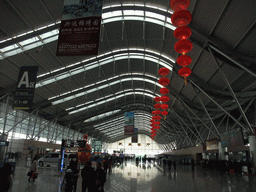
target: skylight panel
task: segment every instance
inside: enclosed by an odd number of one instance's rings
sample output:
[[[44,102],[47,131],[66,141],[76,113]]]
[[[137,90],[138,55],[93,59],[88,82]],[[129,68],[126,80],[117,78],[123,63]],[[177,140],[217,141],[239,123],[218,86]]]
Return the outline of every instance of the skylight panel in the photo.
[[[38,41],[39,41],[38,37],[34,37],[20,42],[18,43],[23,46],[24,46],[28,44],[34,43]]]
[[[156,24],[164,26],[164,22],[162,21],[157,20],[152,18],[147,18],[146,16],[145,21],[148,22],[155,23]]]
[[[133,20],[140,21],[144,21],[144,17],[132,16],[125,16],[125,17],[120,19],[124,20],[128,20],[126,21]]]
[[[42,39],[44,39],[48,38],[52,36],[58,35],[59,33],[59,31],[55,29],[56,30],[53,30],[49,32],[39,35]]]
[[[127,16],[125,15],[139,16],[144,16],[144,11],[138,10],[123,10],[124,15]]]
[[[157,18],[159,20],[165,21],[165,18],[167,18],[163,15],[162,15],[155,13],[147,11],[145,13],[146,17]]]
[[[4,53],[9,51],[12,50],[19,48],[19,46],[15,44],[8,46],[0,49],[0,51]]]
[[[89,106],[81,108],[77,110],[70,112],[69,113],[69,114],[73,114],[79,112],[93,107],[99,105],[104,104],[117,98],[123,97],[127,95],[129,95],[136,94],[150,96],[148,97],[154,98],[154,95],[149,94],[145,94],[140,92],[135,91],[137,92],[126,93],[112,98],[110,98],[104,101],[98,102],[95,103]]]

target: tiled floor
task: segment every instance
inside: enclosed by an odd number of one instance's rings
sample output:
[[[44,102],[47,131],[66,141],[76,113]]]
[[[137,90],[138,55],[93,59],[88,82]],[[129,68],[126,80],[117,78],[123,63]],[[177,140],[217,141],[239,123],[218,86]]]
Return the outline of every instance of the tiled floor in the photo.
[[[145,164],[147,165],[139,164],[137,167],[134,162],[128,162],[113,168],[112,173],[107,175],[107,181],[105,184],[105,191],[108,192],[256,192],[256,176],[232,175],[224,175],[214,171],[207,171],[203,170],[199,167],[195,167],[194,171],[191,170],[190,166],[177,165],[177,169],[175,172],[172,167],[171,171],[158,166],[151,165]],[[26,173],[28,172],[28,168],[21,165],[16,167],[15,175],[13,181],[13,185],[10,191],[13,192],[53,192],[61,191],[60,188],[63,176],[58,174],[57,170],[50,168],[39,168],[39,176],[35,183],[27,181]],[[77,192],[81,192],[81,177],[78,181]]]

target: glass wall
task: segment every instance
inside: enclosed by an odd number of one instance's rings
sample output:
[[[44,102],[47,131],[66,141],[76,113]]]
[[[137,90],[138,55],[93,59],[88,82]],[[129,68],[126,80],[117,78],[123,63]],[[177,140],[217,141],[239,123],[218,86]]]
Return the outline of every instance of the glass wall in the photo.
[[[123,151],[125,155],[126,154],[145,155],[155,155],[163,152],[158,144],[148,136],[147,135],[139,134],[138,137],[138,143],[131,143],[131,137],[112,143],[109,143],[108,146],[108,153],[112,155],[113,151]]]
[[[0,103],[0,134],[4,133],[2,132],[8,133],[8,139],[10,142],[14,139],[31,139],[39,141],[55,143],[60,145],[62,139],[74,139],[74,140],[83,138],[83,134],[70,129],[68,126],[66,127],[57,124],[55,120],[51,121],[45,119],[39,116],[36,111],[30,114],[23,110],[13,110],[11,106],[8,106],[6,111],[6,103]],[[7,110],[7,116],[5,114]]]

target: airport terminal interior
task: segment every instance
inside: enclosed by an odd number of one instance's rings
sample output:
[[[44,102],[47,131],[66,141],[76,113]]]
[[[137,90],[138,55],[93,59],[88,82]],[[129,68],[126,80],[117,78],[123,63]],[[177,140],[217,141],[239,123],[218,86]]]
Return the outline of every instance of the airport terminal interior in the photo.
[[[256,46],[256,0],[65,0],[0,0],[0,188],[0,192],[87,192],[205,192],[256,192]]]

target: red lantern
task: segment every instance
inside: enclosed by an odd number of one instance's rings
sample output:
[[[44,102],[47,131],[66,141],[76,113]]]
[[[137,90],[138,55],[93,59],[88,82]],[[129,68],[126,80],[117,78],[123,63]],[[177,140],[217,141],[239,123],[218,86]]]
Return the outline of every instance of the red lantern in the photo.
[[[160,110],[156,110],[156,115],[158,115],[162,112]]]
[[[168,78],[164,77],[163,77],[159,79],[159,84],[164,85],[162,86],[167,86],[170,82],[170,80]]]
[[[159,125],[158,124],[158,122],[154,122],[150,125],[153,126]]]
[[[166,115],[167,117],[168,113],[167,111],[162,111],[162,115],[164,116],[164,120],[166,120]]]
[[[154,122],[156,120],[151,119],[150,122]]]
[[[162,104],[161,107],[164,111],[165,110],[169,108],[168,104]]]
[[[167,68],[164,67],[160,68],[158,73],[162,76],[165,76],[169,74],[170,70]]]
[[[184,10],[188,8],[190,4],[190,0],[171,0],[170,4],[171,8],[175,11],[182,10]]]
[[[190,68],[186,67],[181,68],[178,72],[179,74],[179,75],[183,77],[187,77],[192,73]]]
[[[169,89],[167,88],[161,88],[160,91],[161,94],[165,95],[169,93]]]
[[[173,25],[179,27],[179,26],[183,26],[188,25],[191,21],[192,17],[191,13],[187,10],[178,10],[180,11],[176,11],[172,14],[171,19]]]
[[[156,135],[157,134],[152,134],[151,137],[155,137]]]
[[[190,52],[192,50],[193,46],[192,42],[186,39],[182,40],[180,40],[175,43],[174,47],[175,51],[179,53],[184,55],[186,53]]]
[[[152,115],[156,115],[156,112],[154,111],[152,111]]]
[[[152,119],[157,120],[161,120],[161,116],[153,116]]]
[[[154,140],[154,139],[151,135],[151,139]]]
[[[186,66],[190,64],[191,64],[192,60],[190,56],[186,55],[182,55],[178,57],[176,62],[177,62],[178,65],[182,66]]]
[[[164,116],[168,115],[168,112],[166,111],[162,111],[162,115]]]
[[[184,68],[181,68],[178,72],[180,76],[184,77],[185,83],[186,86],[187,84],[187,77],[192,73],[190,68],[186,67],[182,67]]]
[[[174,31],[174,37],[179,40],[186,39],[187,39],[191,36],[192,32],[190,28],[186,26],[179,26],[181,27],[177,27]]]
[[[154,126],[157,128],[155,129],[160,129],[162,127],[158,126]]]
[[[160,125],[162,123],[160,121],[156,121],[155,123],[156,125]]]
[[[167,96],[161,96],[161,101],[165,103],[169,101],[169,97]]]
[[[154,108],[159,109],[161,108],[161,104],[156,104],[155,103]],[[160,96],[159,98],[161,98]],[[160,103],[160,100],[159,101]]]
[[[160,102],[160,97],[155,97],[154,100],[156,102]]]

